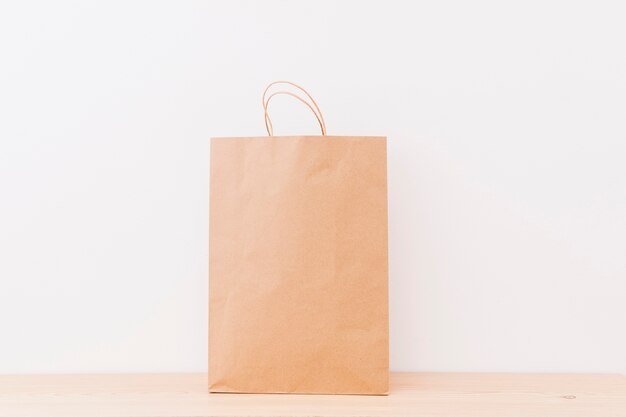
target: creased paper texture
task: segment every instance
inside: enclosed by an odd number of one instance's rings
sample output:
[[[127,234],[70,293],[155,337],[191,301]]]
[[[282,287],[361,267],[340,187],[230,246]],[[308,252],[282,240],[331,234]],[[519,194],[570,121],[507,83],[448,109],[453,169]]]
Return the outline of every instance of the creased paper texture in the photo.
[[[212,138],[211,145],[209,301],[209,378],[211,392],[367,394],[386,394],[388,390],[388,286],[386,137],[297,136],[286,137]]]

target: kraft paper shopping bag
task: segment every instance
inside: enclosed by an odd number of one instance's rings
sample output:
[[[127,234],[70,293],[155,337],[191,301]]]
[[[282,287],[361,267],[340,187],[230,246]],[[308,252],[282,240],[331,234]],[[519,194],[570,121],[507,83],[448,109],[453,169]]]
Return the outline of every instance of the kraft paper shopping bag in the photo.
[[[321,111],[306,91],[307,100],[290,92],[280,91],[263,99],[268,137],[213,138],[211,142],[209,303],[209,382],[211,392],[362,394],[386,394],[388,390],[388,286],[386,137],[328,136]],[[269,99],[281,94],[298,98],[315,113],[322,130],[322,136],[273,136],[273,126],[268,114]]]

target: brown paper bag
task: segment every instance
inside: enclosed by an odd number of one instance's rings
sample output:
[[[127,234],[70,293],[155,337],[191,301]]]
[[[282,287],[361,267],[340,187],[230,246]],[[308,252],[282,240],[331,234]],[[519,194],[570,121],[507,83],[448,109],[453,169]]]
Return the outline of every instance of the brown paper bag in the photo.
[[[323,136],[274,137],[266,103],[275,95],[292,93],[278,92],[263,100],[269,137],[212,138],[211,143],[210,219],[209,383],[211,392],[363,394],[386,394],[388,390],[388,291],[386,137],[327,136],[322,115],[312,98]]]

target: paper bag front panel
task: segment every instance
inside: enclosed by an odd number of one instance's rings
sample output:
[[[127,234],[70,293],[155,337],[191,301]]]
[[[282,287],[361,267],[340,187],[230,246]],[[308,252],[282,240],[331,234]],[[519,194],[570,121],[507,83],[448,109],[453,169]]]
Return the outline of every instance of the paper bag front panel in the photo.
[[[311,137],[213,138],[211,144],[209,302],[209,370],[210,390],[214,392],[384,394],[388,392],[388,287],[386,137]]]

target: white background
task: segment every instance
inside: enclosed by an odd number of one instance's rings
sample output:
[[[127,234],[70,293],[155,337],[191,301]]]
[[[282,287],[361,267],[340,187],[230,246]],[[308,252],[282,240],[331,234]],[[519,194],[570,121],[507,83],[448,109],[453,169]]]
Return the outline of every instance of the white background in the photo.
[[[325,113],[330,135],[388,135],[391,350],[392,370],[485,371],[626,371],[626,10],[622,2],[529,1],[333,2],[308,1],[224,2],[80,2],[2,3],[0,16],[0,373],[123,371],[205,371],[207,366],[208,139],[212,136],[265,135],[259,96],[267,82],[287,78],[307,86]],[[300,103],[281,96],[271,105],[276,134],[317,134],[315,120]]]

